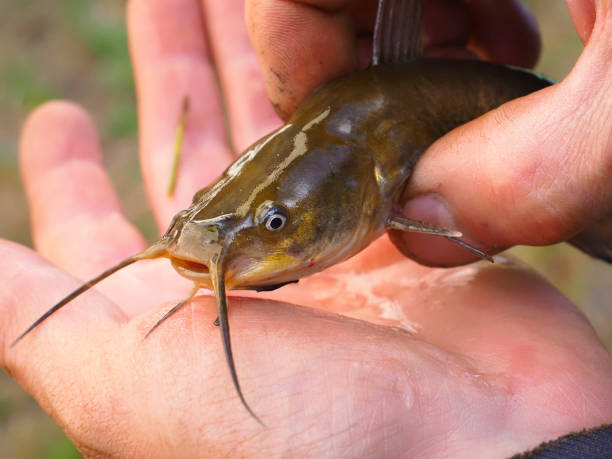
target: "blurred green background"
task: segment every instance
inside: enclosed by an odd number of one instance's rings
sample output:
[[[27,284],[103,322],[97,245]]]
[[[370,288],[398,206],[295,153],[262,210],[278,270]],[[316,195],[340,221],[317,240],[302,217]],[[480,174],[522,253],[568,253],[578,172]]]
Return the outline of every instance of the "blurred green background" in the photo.
[[[0,216],[0,237],[31,245],[26,202],[21,187],[17,162],[17,152],[20,127],[28,112],[41,103],[54,98],[72,99],[82,105],[92,114],[99,129],[106,163],[128,216],[152,240],[155,236],[154,225],[145,202],[137,161],[137,123],[135,97],[126,39],[124,1],[64,0],[49,1],[19,0],[0,0]],[[612,350],[612,307],[609,296],[612,292],[612,268],[590,259],[571,247],[562,245],[540,248],[519,247],[511,251],[533,266],[583,309],[608,347]],[[23,390],[4,373],[0,373],[0,457],[15,458],[64,458],[79,457],[78,453],[54,423]],[[544,48],[538,71],[556,80],[563,79],[583,48],[573,29],[564,1],[531,0],[526,2],[532,8],[541,26]]]

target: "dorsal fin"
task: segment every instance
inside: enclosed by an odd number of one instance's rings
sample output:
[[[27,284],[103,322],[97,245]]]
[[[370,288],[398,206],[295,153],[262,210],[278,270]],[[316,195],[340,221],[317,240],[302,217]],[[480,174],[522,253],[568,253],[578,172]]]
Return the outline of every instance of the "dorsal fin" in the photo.
[[[422,54],[423,4],[422,0],[379,0],[378,8],[374,32],[372,65],[376,65],[396,63],[405,63],[420,58]]]

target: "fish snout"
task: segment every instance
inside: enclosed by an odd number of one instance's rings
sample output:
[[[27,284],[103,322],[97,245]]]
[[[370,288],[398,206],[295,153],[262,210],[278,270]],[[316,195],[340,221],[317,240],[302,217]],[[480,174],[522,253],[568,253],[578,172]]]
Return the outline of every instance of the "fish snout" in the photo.
[[[182,276],[195,281],[210,280],[210,267],[219,263],[221,255],[225,246],[224,237],[225,219],[216,218],[207,220],[186,220],[176,234],[168,250],[173,267]]]

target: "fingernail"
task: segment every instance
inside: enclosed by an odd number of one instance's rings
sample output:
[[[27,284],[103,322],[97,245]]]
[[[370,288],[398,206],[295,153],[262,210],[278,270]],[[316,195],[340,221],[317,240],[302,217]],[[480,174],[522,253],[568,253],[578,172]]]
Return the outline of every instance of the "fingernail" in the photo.
[[[442,196],[435,194],[429,194],[414,198],[407,202],[403,209],[406,217],[412,218],[424,221],[444,228],[462,231],[459,227],[448,203]]]
[[[476,258],[471,252],[442,237],[410,233],[405,233],[401,235],[402,241],[401,246],[397,243],[398,239],[396,234],[392,239],[401,250],[422,263],[430,265],[443,266],[455,265],[472,261]],[[463,233],[461,240],[477,248],[481,248],[485,246],[470,235],[456,218],[450,205],[442,196],[435,194],[427,194],[412,199],[405,204],[403,210],[406,217],[423,221],[443,228],[457,230]]]

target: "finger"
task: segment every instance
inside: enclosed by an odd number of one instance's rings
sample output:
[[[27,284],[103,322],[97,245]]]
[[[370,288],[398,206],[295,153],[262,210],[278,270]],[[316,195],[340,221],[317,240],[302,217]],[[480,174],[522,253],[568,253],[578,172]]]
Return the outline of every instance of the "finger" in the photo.
[[[213,0],[202,0],[205,21],[211,48],[217,67],[228,113],[232,143],[237,153],[241,152],[253,142],[279,126],[279,120],[267,98],[255,54],[245,27],[244,0],[228,0],[221,2]]]
[[[358,57],[353,28],[349,12],[346,7],[350,0],[311,0],[307,2],[289,2],[277,0],[246,0],[246,16],[247,28],[260,64],[261,71],[268,96],[276,111],[282,119],[287,119],[306,96],[323,83],[354,70],[358,67]]]
[[[468,9],[464,2],[455,0],[428,0],[424,5],[423,51],[426,58],[432,58],[477,59],[476,55],[465,48],[470,38],[470,28],[471,22]],[[358,38],[357,42],[360,62],[360,68],[366,68],[370,63],[372,51],[372,38],[377,7],[377,1],[352,0],[349,7],[355,26]]]
[[[376,2],[369,2],[365,8],[362,2],[351,2],[347,0],[312,0],[300,2],[286,2],[278,0],[248,0],[246,12],[247,25],[260,65],[267,93],[277,112],[283,119],[287,119],[304,98],[317,87],[334,78],[361,67],[367,61],[361,41],[355,41],[355,32],[362,35],[371,31],[375,9],[371,7]],[[532,16],[518,0],[507,0],[495,3],[478,0],[464,3],[447,0],[436,0],[425,3],[425,30],[424,43],[427,55],[432,57],[473,58],[462,49],[471,38],[471,47],[490,60],[514,65],[533,66],[539,54],[540,44],[537,26]]]
[[[59,266],[79,277],[89,277],[144,248],[144,241],[136,229],[125,219],[112,185],[104,169],[97,135],[90,117],[79,107],[68,102],[54,101],[41,106],[31,114],[24,126],[21,138],[20,155],[21,171],[29,204],[35,245],[41,254]]]
[[[436,0],[424,2],[424,16],[425,26],[423,34],[423,44],[425,48],[449,45],[465,47],[469,39],[470,33],[470,22],[469,11],[466,5],[463,1],[451,0]]]
[[[87,280],[144,248],[145,242],[135,228],[125,219],[111,183],[104,170],[98,141],[94,127],[88,115],[76,105],[65,102],[51,102],[40,107],[29,117],[23,129],[20,156],[21,168],[31,213],[34,241],[39,252],[51,261],[81,279]],[[174,300],[184,295],[185,285],[177,281],[176,276],[167,277],[171,271],[165,262],[142,262],[116,274],[96,287],[123,307],[125,314],[132,315],[148,307],[156,301]],[[61,298],[45,297],[47,309]],[[162,292],[149,288],[164,279]],[[73,290],[63,290],[61,294],[65,295]]]
[[[566,0],[567,5],[577,32],[582,42],[586,44],[590,37],[596,18],[596,13],[595,0]]]
[[[470,37],[470,20],[468,8],[464,2],[455,0],[428,0],[424,5],[424,22],[423,39],[424,55],[429,58],[477,59],[476,54],[465,49]],[[374,0],[352,0],[348,7],[354,24],[357,40],[359,63],[359,68],[366,68],[371,61],[372,49],[372,38],[378,2]]]
[[[128,27],[139,105],[141,163],[148,196],[160,229],[165,229],[171,218],[176,212],[189,204],[194,193],[219,175],[233,158],[225,140],[224,118],[217,92],[215,76],[208,51],[198,0],[132,0],[128,5]],[[174,145],[182,102],[186,95],[190,100],[186,123],[178,179],[174,195],[170,198],[166,192],[172,169]]]
[[[458,227],[472,241],[489,252],[515,244],[544,245],[566,240],[609,212],[612,207],[612,190],[609,186],[612,174],[612,109],[610,78],[612,67],[608,52],[612,28],[600,28],[594,33],[572,73],[562,83],[509,103],[486,115],[453,131],[435,143],[418,163],[406,195],[416,199],[406,204],[409,216]],[[472,258],[454,254],[447,254],[448,248],[440,243],[437,255],[432,257],[423,243],[411,235],[402,235],[403,244],[398,244],[407,253],[414,253],[419,260],[439,264],[456,264]]]
[[[521,0],[504,0],[493,2],[486,0],[465,0],[469,10],[471,34],[470,48],[476,51],[486,59],[494,62],[531,68],[537,63],[541,48],[541,43],[536,20]]]
[[[12,348],[9,344],[47,309],[49,304],[77,286],[79,281],[51,266],[32,251],[16,244],[0,240],[0,256],[5,262],[0,277],[0,364],[47,408],[46,401],[54,394],[65,393],[67,386],[62,387],[61,374],[72,370],[79,374],[87,373],[84,367],[74,368],[84,361],[92,362],[92,349],[99,345],[103,337],[111,337],[125,317],[120,310],[107,300],[94,292],[75,300],[71,306],[61,309]]]

